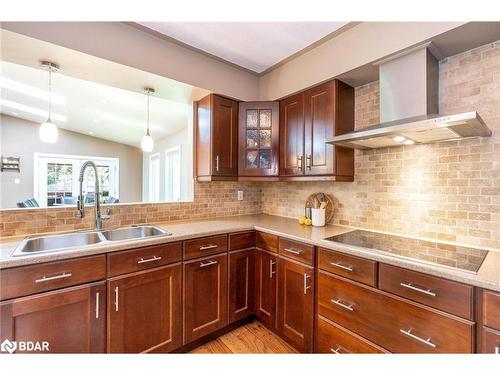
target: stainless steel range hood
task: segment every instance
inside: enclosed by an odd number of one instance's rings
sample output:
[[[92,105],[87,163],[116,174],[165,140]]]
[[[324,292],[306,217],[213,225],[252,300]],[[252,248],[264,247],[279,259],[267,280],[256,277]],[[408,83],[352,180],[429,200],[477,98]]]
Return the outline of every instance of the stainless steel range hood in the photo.
[[[482,137],[491,136],[491,131],[476,111],[449,115],[438,115],[438,62],[435,56],[437,52],[431,44],[426,44],[388,59],[377,62],[379,67],[380,103],[380,124],[327,139],[326,143],[361,149],[379,148],[396,146],[439,142],[471,137]]]

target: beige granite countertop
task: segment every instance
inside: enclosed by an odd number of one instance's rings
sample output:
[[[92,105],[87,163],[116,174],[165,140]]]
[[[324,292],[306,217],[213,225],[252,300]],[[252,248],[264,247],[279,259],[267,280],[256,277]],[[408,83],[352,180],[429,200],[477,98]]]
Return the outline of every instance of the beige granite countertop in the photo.
[[[154,224],[172,233],[172,235],[145,239],[115,242],[107,242],[89,246],[83,250],[79,249],[55,253],[49,253],[36,255],[12,257],[12,252],[23,238],[3,238],[0,244],[0,269],[72,258],[106,253],[143,246],[177,241],[210,235],[250,230],[254,229],[349,254],[453,280],[493,290],[500,291],[500,251],[493,249],[485,249],[490,250],[477,274],[398,257],[391,254],[365,248],[326,241],[325,238],[351,231],[359,228],[334,225],[329,225],[325,227],[310,227],[299,225],[296,220],[277,216],[261,214],[178,222],[158,223]]]

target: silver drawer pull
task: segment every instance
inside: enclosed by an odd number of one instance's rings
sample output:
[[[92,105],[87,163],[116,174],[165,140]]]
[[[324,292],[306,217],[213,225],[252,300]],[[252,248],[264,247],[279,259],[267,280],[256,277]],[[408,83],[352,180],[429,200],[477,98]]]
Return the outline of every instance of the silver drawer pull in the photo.
[[[98,319],[99,317],[99,292],[96,292],[96,296],[95,309],[95,318]]]
[[[331,352],[335,354],[342,354],[342,351],[340,350],[344,349],[340,346],[337,346],[335,349],[331,348],[330,349]]]
[[[198,249],[201,250],[206,250],[216,248],[219,246],[215,244],[209,244],[211,245],[202,246]]]
[[[151,262],[161,260],[162,258],[163,257],[158,257],[154,256],[151,258],[145,259],[141,257],[141,258],[137,263],[139,264]]]
[[[333,300],[332,298],[331,302],[345,309],[350,311],[354,311],[353,304],[347,305],[341,302],[341,300],[339,299]]]
[[[353,266],[345,266],[339,263],[330,262],[332,263],[329,263],[333,266],[337,267],[344,270],[351,272],[353,271]]]
[[[270,258],[269,269],[269,278],[273,278],[273,274],[277,273],[273,270],[273,266],[277,263],[271,259]]]
[[[498,345],[496,348],[495,346],[495,350],[494,353],[496,354],[500,354],[500,348]]]
[[[71,277],[72,275],[71,273],[67,273],[63,272],[62,274],[50,277],[44,276],[40,279],[36,279],[35,282],[36,283],[46,282],[56,280],[67,278]]]
[[[115,311],[118,312],[119,310],[119,288],[117,285],[115,288],[115,303],[114,301],[115,307]]]
[[[284,248],[284,251],[297,255],[302,255],[303,251],[291,248]]]
[[[210,261],[206,263],[201,262],[199,266],[201,268],[213,265],[218,263],[218,261]]]
[[[400,329],[400,332],[409,337],[417,341],[429,346],[433,348],[436,348],[436,344],[432,343],[431,338],[424,339],[413,334],[411,329],[410,329],[407,331],[403,329]]]
[[[436,293],[432,292],[431,289],[423,289],[413,286],[412,283],[400,283],[400,286],[404,287],[411,290],[424,294],[434,297],[436,297]]]

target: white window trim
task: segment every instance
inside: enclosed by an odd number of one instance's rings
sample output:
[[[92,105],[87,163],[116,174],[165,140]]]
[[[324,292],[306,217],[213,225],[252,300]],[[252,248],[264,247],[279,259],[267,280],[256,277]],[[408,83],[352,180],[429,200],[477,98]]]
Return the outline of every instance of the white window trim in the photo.
[[[182,184],[182,149],[181,145],[177,145],[177,146],[172,147],[165,150],[165,196],[167,195],[167,191],[168,189],[167,184],[167,180],[168,176],[167,171],[168,166],[167,159],[167,154],[173,152],[178,151],[179,155],[179,182],[181,186]],[[183,201],[182,200],[182,190],[180,187],[179,195],[179,199],[177,200],[172,200],[171,202]],[[167,198],[166,201],[168,201]]]
[[[147,201],[150,202],[156,202],[160,201],[161,193],[161,157],[160,152],[158,152],[153,154],[149,155],[148,162],[148,197]],[[157,159],[158,161],[158,199],[153,199],[152,192],[153,185],[152,182],[152,174],[151,163],[153,159]]]

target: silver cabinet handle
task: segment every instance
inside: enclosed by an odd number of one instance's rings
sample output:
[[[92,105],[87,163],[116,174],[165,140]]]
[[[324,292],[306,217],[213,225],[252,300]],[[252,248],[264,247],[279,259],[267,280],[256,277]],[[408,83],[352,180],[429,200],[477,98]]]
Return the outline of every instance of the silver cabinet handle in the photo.
[[[273,266],[277,263],[275,262],[271,259],[270,258],[269,269],[270,269],[269,272],[269,278],[273,278],[273,274],[277,273],[274,271],[273,270]]]
[[[198,249],[201,250],[206,250],[216,248],[219,246],[215,244],[209,244],[211,245],[202,246]]]
[[[331,262],[330,264],[338,268],[351,272],[353,272],[354,267],[352,266],[345,266],[339,263],[337,263]]]
[[[496,354],[500,354],[500,346],[496,346],[498,347],[495,347],[495,349],[494,353]]]
[[[200,263],[199,267],[201,268],[213,265],[218,263],[218,261],[210,261],[206,263],[200,262]]]
[[[96,296],[95,309],[95,318],[98,319],[99,319],[99,292],[96,292]]]
[[[400,329],[400,332],[405,335],[417,341],[429,346],[433,348],[436,348],[436,344],[432,343],[431,338],[424,339],[412,333],[412,329],[410,329],[407,331],[403,329]]]
[[[215,159],[216,165],[216,167],[215,168],[218,173],[219,169],[219,155],[216,155]]]
[[[302,156],[297,156],[297,169],[300,171],[302,171],[303,167],[302,169]]]
[[[341,300],[340,299],[332,300],[334,299],[330,300],[332,303],[337,305],[349,311],[354,311],[353,304],[347,305],[341,302]]]
[[[434,297],[436,297],[436,293],[432,292],[431,289],[423,289],[413,286],[413,284],[411,283],[400,283],[400,287],[401,286],[411,290],[424,294]]]
[[[117,285],[114,290],[115,292],[115,303],[114,301],[115,307],[115,311],[118,312],[119,310],[119,288]]]
[[[311,285],[308,285],[308,284],[307,280],[312,276],[308,275],[310,274],[304,273],[304,295],[308,294],[307,293],[307,290],[311,288]]]
[[[306,155],[306,168],[309,170],[313,169],[312,168],[312,160],[311,155]]]
[[[335,349],[331,348],[330,349],[331,352],[335,354],[342,354],[341,350],[344,349],[340,346],[337,346]]]
[[[303,251],[291,248],[284,248],[284,251],[297,255],[302,255]]]
[[[44,276],[42,278],[38,279],[35,280],[35,283],[47,282],[50,281],[62,279],[71,277],[72,275],[71,273],[67,273],[63,272],[62,274],[50,277]]]
[[[145,259],[141,257],[139,261],[137,263],[139,264],[151,262],[161,260],[162,258],[163,257],[158,257],[154,256],[151,258]]]

